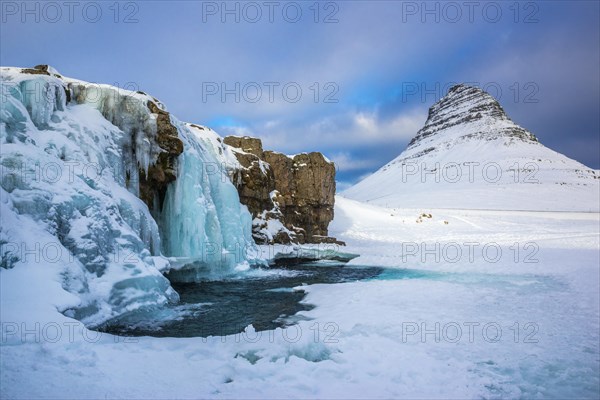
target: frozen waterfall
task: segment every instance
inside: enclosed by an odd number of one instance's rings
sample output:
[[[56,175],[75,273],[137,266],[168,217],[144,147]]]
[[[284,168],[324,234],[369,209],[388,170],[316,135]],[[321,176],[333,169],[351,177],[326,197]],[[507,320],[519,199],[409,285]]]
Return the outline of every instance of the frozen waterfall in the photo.
[[[255,246],[251,236],[251,216],[246,207],[240,204],[238,193],[226,173],[223,162],[208,141],[211,137],[203,137],[200,129],[177,122],[177,126],[180,136],[184,142],[185,150],[179,157],[177,180],[169,186],[160,218],[164,253],[168,256],[177,257],[190,262],[178,271],[172,271],[169,276],[173,279],[186,281],[195,280],[208,272],[211,275],[222,275],[248,267],[248,258],[253,252]]]
[[[171,116],[171,120],[184,144],[184,152],[178,157],[177,178],[168,188],[162,209],[152,213],[139,197],[138,174],[147,174],[162,150],[156,142],[157,121],[146,105],[151,101],[159,107],[164,108],[157,100],[140,92],[130,92],[106,85],[97,85],[61,77],[57,74],[27,74],[16,68],[2,68],[0,72],[2,103],[0,112],[1,174],[0,184],[2,225],[0,232],[2,263],[1,273],[27,273],[32,285],[38,280],[51,279],[72,295],[72,301],[57,306],[61,312],[94,326],[135,313],[178,301],[178,295],[163,274],[168,273],[169,278],[188,281],[206,275],[225,275],[247,268],[255,247],[251,237],[251,217],[245,206],[241,205],[235,188],[221,168],[223,160],[215,134],[180,122]],[[49,247],[59,253],[50,260],[47,255]]]

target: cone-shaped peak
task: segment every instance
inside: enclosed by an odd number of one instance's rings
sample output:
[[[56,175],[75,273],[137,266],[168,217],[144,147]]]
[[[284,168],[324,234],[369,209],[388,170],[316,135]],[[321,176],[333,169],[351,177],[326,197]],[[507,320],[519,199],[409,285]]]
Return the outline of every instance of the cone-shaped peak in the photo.
[[[506,130],[502,129],[495,130],[489,128],[496,124],[512,123],[499,103],[495,98],[480,88],[464,84],[459,84],[451,87],[446,95],[430,107],[427,120],[424,126],[410,142],[409,148],[423,139],[458,126],[464,126],[466,131],[478,130],[475,125],[485,125],[484,132],[496,133]],[[531,133],[522,134],[523,139],[537,141]],[[519,131],[525,131],[520,127]]]

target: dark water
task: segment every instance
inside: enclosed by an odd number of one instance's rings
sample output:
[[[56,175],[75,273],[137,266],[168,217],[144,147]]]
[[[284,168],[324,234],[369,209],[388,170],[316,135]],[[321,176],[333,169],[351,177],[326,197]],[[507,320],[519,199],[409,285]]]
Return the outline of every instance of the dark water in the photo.
[[[527,275],[505,275],[473,273],[438,272],[413,269],[393,269],[371,266],[349,266],[337,263],[304,263],[291,265],[281,265],[267,269],[255,269],[240,277],[220,280],[209,280],[197,283],[173,284],[173,288],[180,294],[180,303],[170,307],[137,311],[132,315],[127,315],[120,321],[114,321],[98,330],[115,334],[129,336],[179,337],[200,337],[229,335],[242,332],[251,323],[257,331],[269,330],[289,325],[300,318],[296,313],[310,309],[314,306],[302,302],[306,294],[302,289],[303,285],[320,284],[332,284],[362,280],[396,280],[409,279],[442,281],[466,285],[484,286],[507,293],[523,296],[532,290],[560,290],[560,284],[546,277]]]
[[[146,316],[139,314],[125,322],[117,322],[102,328],[103,331],[121,335],[167,337],[199,337],[228,335],[242,332],[246,326],[252,324],[257,331],[273,329],[291,324],[289,318],[300,311],[312,309],[313,306],[301,303],[306,294],[300,286],[321,283],[330,284],[377,278],[385,269],[378,267],[369,267],[345,266],[341,264],[316,264],[287,265],[252,271],[249,277],[196,283],[172,284],[173,288],[180,294],[180,303],[172,308],[159,311],[149,309]]]

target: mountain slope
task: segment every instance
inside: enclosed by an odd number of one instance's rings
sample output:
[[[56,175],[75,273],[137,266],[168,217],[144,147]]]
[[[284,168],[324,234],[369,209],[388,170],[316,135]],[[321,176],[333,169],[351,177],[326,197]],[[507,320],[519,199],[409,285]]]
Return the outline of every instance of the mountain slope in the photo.
[[[390,207],[421,208],[456,208],[479,209],[556,211],[599,211],[600,183],[600,173],[542,145],[533,134],[511,121],[497,101],[483,90],[465,85],[458,85],[451,88],[446,96],[431,107],[425,125],[411,141],[406,149],[396,158],[376,172],[342,193],[345,197]]]

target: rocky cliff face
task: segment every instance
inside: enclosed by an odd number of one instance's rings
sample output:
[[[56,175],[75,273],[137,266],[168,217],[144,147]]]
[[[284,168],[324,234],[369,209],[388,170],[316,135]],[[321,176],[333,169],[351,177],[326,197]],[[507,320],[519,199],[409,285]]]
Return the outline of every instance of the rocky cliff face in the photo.
[[[337,242],[334,238],[327,237],[329,223],[333,220],[335,188],[335,166],[319,153],[298,154],[292,157],[279,153],[263,150],[261,139],[229,136],[223,140],[233,151],[242,168],[231,171],[242,203],[247,206],[253,216],[254,239],[259,243],[306,243]],[[73,80],[65,79],[64,91],[67,103],[84,104],[92,99],[95,106],[106,119],[131,135],[124,139],[123,152],[127,187],[136,186],[134,191],[156,217],[162,209],[168,185],[176,180],[178,159],[185,147],[171,119],[170,114],[158,100],[142,92],[136,93],[134,98],[113,88],[102,85],[85,85]],[[39,65],[33,68],[20,70],[26,74],[52,76],[62,79],[61,75],[49,65]],[[147,151],[147,155],[135,154],[141,147]],[[205,129],[198,126],[191,125],[198,129]],[[139,107],[138,101],[145,106]]]
[[[335,180],[335,168],[332,162],[328,161],[320,152],[306,153],[290,156],[271,151],[264,151],[259,138],[229,136],[224,139],[224,143],[234,148],[236,156],[242,167],[234,179],[237,186],[241,202],[247,205],[254,218],[253,230],[254,238],[260,243],[288,243],[292,242],[305,243],[337,242],[334,238],[327,237],[329,223],[333,220],[334,212]]]
[[[147,104],[149,111],[156,116],[156,136],[155,140],[162,151],[158,154],[156,162],[149,167],[147,176],[140,171],[140,180],[139,185],[140,197],[148,206],[150,210],[161,210],[168,185],[176,179],[177,170],[176,165],[178,156],[183,152],[184,148],[183,143],[179,137],[177,129],[171,122],[169,113],[159,108],[155,102],[148,101]]]
[[[230,146],[234,149],[235,155],[242,168],[234,173],[234,183],[238,189],[241,202],[247,206],[254,217],[257,217],[262,211],[272,209],[271,192],[275,191],[275,177],[272,169],[266,163],[263,158],[264,157],[262,145],[260,139],[245,137],[238,137],[230,136],[224,138],[224,143]]]

